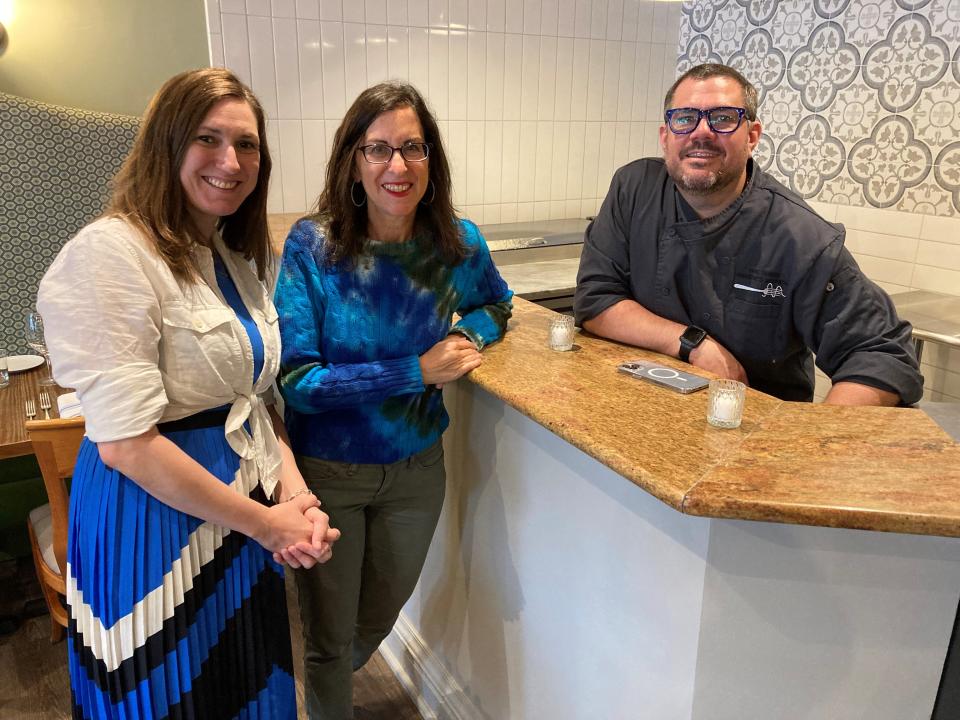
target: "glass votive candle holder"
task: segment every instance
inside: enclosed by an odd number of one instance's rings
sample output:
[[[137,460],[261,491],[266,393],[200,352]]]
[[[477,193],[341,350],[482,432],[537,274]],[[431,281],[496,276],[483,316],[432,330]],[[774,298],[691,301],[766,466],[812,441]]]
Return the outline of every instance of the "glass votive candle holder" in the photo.
[[[573,349],[574,329],[574,317],[566,315],[558,315],[551,320],[549,328],[548,341],[548,345],[552,350],[561,351],[569,351]]]
[[[732,429],[740,426],[742,419],[746,386],[738,381],[726,379],[715,379],[710,381],[708,392],[707,420],[710,425],[720,428]]]

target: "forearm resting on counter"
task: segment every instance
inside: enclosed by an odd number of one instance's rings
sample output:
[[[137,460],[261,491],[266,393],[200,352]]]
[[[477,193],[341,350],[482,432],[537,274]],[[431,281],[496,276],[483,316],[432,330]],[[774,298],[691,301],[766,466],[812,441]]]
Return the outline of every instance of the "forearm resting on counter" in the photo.
[[[679,337],[685,331],[685,326],[654,314],[632,299],[623,299],[592,318],[583,322],[583,328],[596,335],[658,352],[665,355],[676,357],[679,351]]]
[[[834,384],[824,400],[825,404],[835,405],[864,406],[868,405],[877,406],[895,406],[899,404],[901,398],[895,393],[859,383],[841,381]]]

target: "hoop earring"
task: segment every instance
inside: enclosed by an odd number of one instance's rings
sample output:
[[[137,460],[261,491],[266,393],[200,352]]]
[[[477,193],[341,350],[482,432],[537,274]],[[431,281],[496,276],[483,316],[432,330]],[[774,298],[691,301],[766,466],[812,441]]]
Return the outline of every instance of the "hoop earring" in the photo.
[[[426,205],[430,205],[435,199],[436,191],[434,182],[430,178],[429,182],[429,186],[431,193],[429,200],[421,199],[420,204]]]
[[[358,185],[362,188],[362,183],[359,181],[355,181],[351,187],[350,194],[352,203],[355,207],[360,208],[366,203],[367,197],[365,193],[363,194],[362,199],[358,202],[355,196],[355,190]]]

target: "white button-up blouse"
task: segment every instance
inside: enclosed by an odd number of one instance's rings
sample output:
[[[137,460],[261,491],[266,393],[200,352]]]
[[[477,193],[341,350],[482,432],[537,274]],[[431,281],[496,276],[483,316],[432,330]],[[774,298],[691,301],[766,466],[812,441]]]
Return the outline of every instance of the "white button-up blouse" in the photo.
[[[104,218],[89,225],[63,247],[40,283],[37,307],[44,320],[47,343],[56,380],[62,386],[76,389],[82,407],[88,438],[95,443],[139,436],[159,423],[179,419],[217,406],[231,405],[224,431],[229,445],[241,458],[240,477],[248,494],[259,481],[269,498],[279,478],[280,451],[266,407],[273,399],[271,388],[279,367],[280,349],[277,314],[268,291],[245,258],[225,248],[218,235],[214,242],[263,338],[264,364],[260,377],[253,379],[253,355],[249,337],[217,285],[211,249],[198,246],[195,252],[203,282],[180,282],[139,231],[121,218]]]

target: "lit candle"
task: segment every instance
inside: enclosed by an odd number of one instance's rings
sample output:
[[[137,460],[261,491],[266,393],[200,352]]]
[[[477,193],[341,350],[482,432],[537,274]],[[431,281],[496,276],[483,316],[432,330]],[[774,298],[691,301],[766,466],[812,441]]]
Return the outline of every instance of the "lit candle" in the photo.
[[[568,340],[566,327],[560,325],[554,325],[551,329],[551,344],[555,346],[562,346],[566,344]]]
[[[573,319],[569,317],[564,318],[558,318],[551,323],[549,331],[549,345],[552,349],[559,350],[571,350],[573,342]]]
[[[714,418],[722,422],[736,422],[738,419],[738,399],[735,394],[724,393],[720,393],[714,398],[713,407],[713,414]]]

